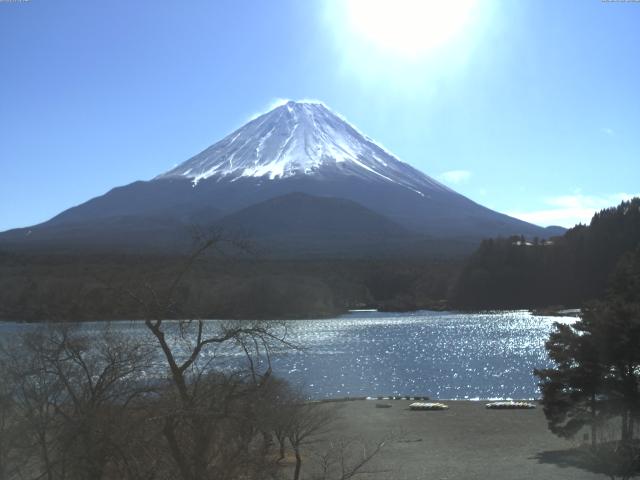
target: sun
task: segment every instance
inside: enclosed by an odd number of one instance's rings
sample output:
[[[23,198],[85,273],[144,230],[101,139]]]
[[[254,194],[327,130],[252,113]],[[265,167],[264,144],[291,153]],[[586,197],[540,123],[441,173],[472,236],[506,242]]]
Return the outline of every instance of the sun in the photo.
[[[461,34],[470,22],[475,5],[475,0],[347,0],[347,19],[353,32],[364,40],[377,48],[395,56],[399,56],[411,59],[418,59],[448,43]]]

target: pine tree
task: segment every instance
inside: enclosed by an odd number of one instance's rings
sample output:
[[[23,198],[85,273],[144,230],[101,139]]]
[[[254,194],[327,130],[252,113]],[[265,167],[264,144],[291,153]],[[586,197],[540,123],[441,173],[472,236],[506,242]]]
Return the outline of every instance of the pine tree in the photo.
[[[620,440],[623,445],[633,442],[634,428],[640,418],[640,247],[623,257],[612,279],[610,291],[605,299],[588,305],[579,321],[571,325],[556,323],[555,328],[545,346],[555,367],[534,372],[541,379],[542,401],[550,430],[560,436],[572,437],[585,426],[591,426],[592,443],[595,447],[597,426],[607,418],[616,417],[620,419]]]

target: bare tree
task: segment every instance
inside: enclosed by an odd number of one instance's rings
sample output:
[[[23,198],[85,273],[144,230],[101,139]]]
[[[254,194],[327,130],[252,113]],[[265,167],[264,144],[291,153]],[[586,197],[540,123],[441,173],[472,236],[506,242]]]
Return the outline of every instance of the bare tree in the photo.
[[[2,362],[13,390],[13,399],[16,403],[13,420],[21,423],[22,435],[19,444],[23,449],[21,457],[25,464],[22,470],[35,478],[59,479],[104,478],[110,468],[126,460],[123,456],[127,449],[122,447],[133,427],[125,415],[129,405],[146,391],[137,380],[140,372],[148,362],[149,351],[144,346],[129,338],[111,333],[106,329],[101,335],[89,337],[68,326],[57,326],[22,335],[21,341],[3,349]]]
[[[182,282],[199,257],[221,240],[215,237],[203,243],[186,262],[164,290],[146,283],[137,290],[124,291],[145,312],[143,336],[116,335],[107,327],[97,333],[85,331],[79,326],[62,325],[29,333],[0,352],[0,368],[6,381],[0,390],[0,474],[5,477],[57,480],[95,479],[154,480],[260,479],[281,478],[284,469],[280,463],[288,442],[296,457],[294,480],[301,478],[303,456],[310,452],[309,446],[326,438],[335,413],[335,406],[310,403],[271,373],[271,357],[274,347],[294,347],[286,341],[286,328],[282,323],[261,321],[204,321],[200,315],[181,311],[179,298],[185,298]],[[360,472],[377,450],[361,455],[353,449],[353,443],[334,441],[322,461],[324,478],[348,479]],[[273,435],[278,439],[280,458],[272,453]],[[153,372],[149,380],[144,372]]]
[[[0,357],[0,393],[0,479],[10,478],[13,474],[16,467],[14,464],[16,444],[19,440],[19,433],[21,429],[17,417],[14,384],[9,379],[9,371],[7,363]]]
[[[285,331],[280,324],[261,321],[241,321],[207,322],[192,312],[180,312],[176,298],[183,281],[198,259],[210,249],[215,249],[223,240],[220,235],[205,240],[190,256],[165,291],[161,292],[147,283],[139,294],[128,289],[127,295],[139,304],[145,315],[145,325],[156,341],[168,371],[168,383],[165,392],[165,408],[160,408],[155,419],[162,422],[161,431],[180,477],[184,480],[203,480],[209,478],[237,478],[240,473],[247,475],[246,466],[262,463],[250,450],[258,433],[255,400],[266,387],[271,376],[270,351],[273,345],[285,342]],[[243,353],[245,361],[243,365],[237,363],[224,372],[218,358],[233,351]],[[188,318],[174,322],[167,322],[166,318]]]
[[[336,417],[335,404],[306,403],[298,401],[290,406],[287,413],[290,418],[286,425],[286,434],[295,455],[295,467],[293,476],[293,480],[299,480],[302,467],[302,451],[303,447],[317,441],[321,435],[328,433],[330,425],[334,422]]]
[[[341,438],[336,440],[331,441],[327,450],[317,455],[318,465],[319,472],[311,477],[314,480],[347,480],[353,478],[358,475],[366,474],[381,473],[381,470],[367,470],[365,469],[370,463],[380,452],[385,445],[385,439],[369,445],[358,438]]]

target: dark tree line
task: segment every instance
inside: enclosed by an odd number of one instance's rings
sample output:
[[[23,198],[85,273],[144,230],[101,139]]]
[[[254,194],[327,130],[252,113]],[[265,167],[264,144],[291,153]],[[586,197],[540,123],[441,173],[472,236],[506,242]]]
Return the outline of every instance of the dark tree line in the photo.
[[[377,308],[382,310],[531,308],[555,306],[577,306],[604,293],[608,279],[618,259],[640,242],[640,198],[597,213],[588,226],[578,225],[562,236],[550,239],[500,238],[484,240],[470,257],[433,257],[426,250],[422,255],[397,253],[396,257],[352,258],[276,258],[247,256],[203,258],[182,282],[175,301],[207,318],[303,318],[336,316],[352,308]],[[41,320],[88,320],[130,318],[144,319],[145,313],[139,304],[120,295],[120,290],[144,283],[159,289],[186,259],[177,255],[36,254],[0,252],[0,319],[36,321]]]
[[[256,319],[324,317],[338,315],[352,308],[380,308],[390,310],[407,310],[439,306],[447,296],[449,287],[459,268],[459,261],[451,259],[316,259],[312,260],[296,259],[284,260],[210,255],[201,259],[185,277],[174,297],[181,308],[196,311],[203,318],[249,318]],[[131,298],[122,295],[122,291],[146,284],[158,289],[166,288],[167,280],[173,277],[186,259],[180,256],[76,255],[50,255],[0,254],[0,318],[10,320],[75,320],[142,319],[146,315],[142,306]],[[169,318],[175,318],[175,314],[169,311]]]
[[[589,226],[579,225],[571,229],[563,236],[550,239],[528,239],[517,237],[484,240],[476,252],[468,259],[452,291],[451,302],[455,307],[470,308],[529,308],[555,306],[580,306],[586,301],[600,297],[604,294],[611,275],[618,261],[625,253],[633,250],[640,242],[640,199],[636,198],[613,208],[606,209],[594,215]]]

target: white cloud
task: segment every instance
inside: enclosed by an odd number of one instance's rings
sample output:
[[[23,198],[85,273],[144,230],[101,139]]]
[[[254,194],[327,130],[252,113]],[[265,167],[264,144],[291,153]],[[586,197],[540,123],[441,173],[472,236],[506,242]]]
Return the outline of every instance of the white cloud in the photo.
[[[286,98],[276,98],[272,100],[267,108],[267,112],[272,110],[280,106],[284,105],[290,101],[290,99]]]
[[[280,106],[284,105],[290,101],[290,99],[284,98],[274,98],[269,103],[265,110],[255,113],[249,116],[247,122],[254,120],[264,114],[269,112],[274,109]]]
[[[472,172],[465,170],[452,170],[441,173],[437,178],[444,183],[458,185],[467,182],[471,178]]]
[[[589,224],[593,214],[602,209],[618,205],[622,201],[630,199],[634,197],[640,197],[640,193],[633,194],[621,193],[598,195],[584,195],[580,193],[571,195],[567,195],[548,198],[543,202],[551,208],[534,211],[524,212],[509,212],[508,215],[536,224],[544,226],[555,225],[563,226],[569,228],[579,223]]]

